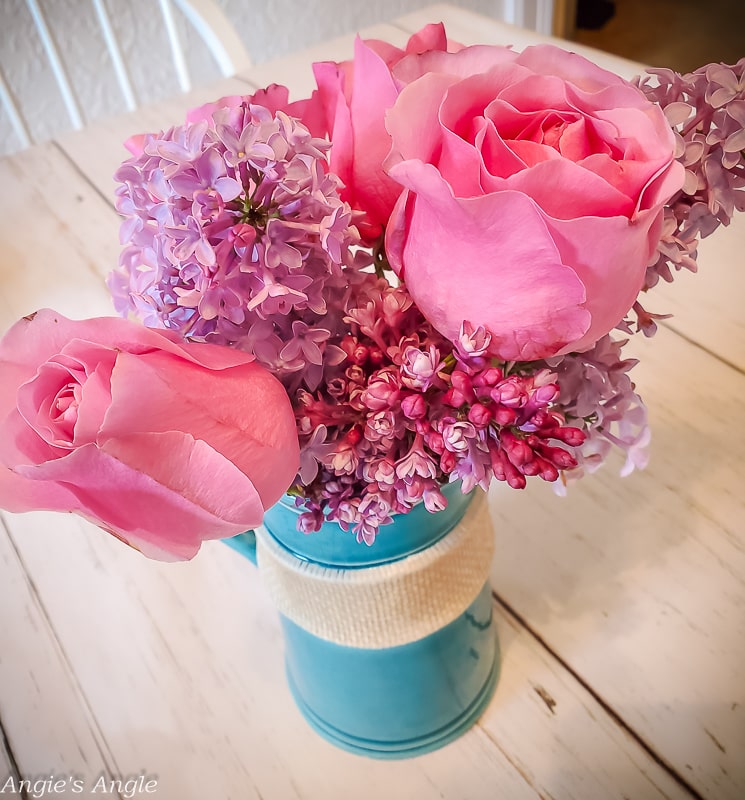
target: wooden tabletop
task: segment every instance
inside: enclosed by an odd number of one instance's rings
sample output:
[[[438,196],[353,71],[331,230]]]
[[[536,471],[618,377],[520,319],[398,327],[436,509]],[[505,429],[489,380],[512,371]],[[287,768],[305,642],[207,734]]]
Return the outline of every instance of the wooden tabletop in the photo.
[[[741,218],[701,246],[699,275],[685,275],[646,304],[651,310],[676,314],[651,341],[633,341],[628,349],[642,359],[634,376],[649,409],[653,431],[652,462],[646,471],[621,480],[617,461],[576,485],[561,499],[545,484],[517,492],[495,485],[489,499],[498,541],[492,576],[503,666],[495,697],[477,726],[441,751],[407,761],[382,763],[340,752],[313,733],[296,710],[285,684],[279,622],[254,567],[221,543],[209,542],[193,562],[172,566],[151,562],[73,515],[1,514],[0,547],[0,795],[27,797],[6,787],[6,777],[65,781],[64,791],[47,789],[44,796],[97,797],[108,779],[138,779],[133,796],[170,800],[348,800],[579,798],[702,798],[740,800],[745,796],[745,324],[745,219]],[[161,105],[109,120],[0,161],[0,329],[39,307],[50,306],[73,318],[113,313],[103,279],[118,260],[118,218],[113,206],[112,172],[124,157],[123,138],[178,122],[187,108],[223,95],[281,81],[299,98],[312,87],[311,61],[349,57],[351,35]],[[362,32],[400,44],[426,22],[443,20],[455,40],[526,45],[544,38],[441,4]],[[598,62],[630,78],[641,66],[596,52]]]

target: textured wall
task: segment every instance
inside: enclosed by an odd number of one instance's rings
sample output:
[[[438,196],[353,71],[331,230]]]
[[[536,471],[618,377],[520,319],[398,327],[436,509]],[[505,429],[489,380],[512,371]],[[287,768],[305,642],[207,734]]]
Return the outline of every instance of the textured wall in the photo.
[[[361,28],[431,4],[431,0],[367,0],[361,3],[342,0],[217,0],[242,38],[255,64]],[[71,124],[25,0],[0,0],[0,65],[10,92],[20,105],[33,140],[44,141],[69,128]],[[126,110],[91,0],[39,0],[87,121]],[[153,102],[179,91],[157,0],[105,0],[128,65],[139,104]],[[203,43],[177,14],[182,39],[188,45],[190,72],[195,83],[205,83],[219,75]],[[21,146],[4,111],[0,110],[0,154],[12,152]],[[499,18],[502,0],[450,0],[455,3]]]
[[[339,0],[268,0],[259,3],[253,0],[217,0],[240,34],[254,62],[265,61],[339,35],[355,31],[363,27],[390,20],[398,16],[432,4],[438,0]],[[502,0],[445,0],[452,5],[465,7],[499,19],[502,15]]]

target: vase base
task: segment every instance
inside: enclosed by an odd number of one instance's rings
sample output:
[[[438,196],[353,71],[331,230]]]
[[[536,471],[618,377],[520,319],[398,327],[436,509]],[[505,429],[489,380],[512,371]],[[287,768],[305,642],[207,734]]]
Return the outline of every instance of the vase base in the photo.
[[[401,741],[372,740],[356,737],[344,732],[329,724],[315,713],[305,702],[297,690],[291,675],[287,672],[288,684],[293,698],[301,713],[312,728],[325,739],[343,750],[372,758],[387,760],[403,759],[425,754],[440,748],[456,739],[472,726],[481,715],[494,694],[499,674],[499,658],[495,658],[493,665],[486,682],[471,704],[458,716],[448,724],[433,732],[421,736]]]

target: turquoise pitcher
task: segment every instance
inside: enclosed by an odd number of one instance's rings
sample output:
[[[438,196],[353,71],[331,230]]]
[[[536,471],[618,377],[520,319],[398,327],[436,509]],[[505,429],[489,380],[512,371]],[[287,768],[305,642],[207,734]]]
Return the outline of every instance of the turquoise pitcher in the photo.
[[[316,731],[342,749],[377,758],[403,758],[431,751],[457,738],[475,722],[489,702],[497,682],[499,657],[488,574],[493,548],[493,535],[485,496],[478,491],[464,496],[458,483],[444,487],[448,508],[432,515],[421,505],[382,528],[372,546],[359,543],[335,523],[325,523],[317,533],[301,534],[294,525],[300,512],[288,496],[267,512],[257,538],[253,531],[226,541],[233,547],[257,562],[270,593],[279,608],[285,640],[285,660],[289,687],[302,714]]]

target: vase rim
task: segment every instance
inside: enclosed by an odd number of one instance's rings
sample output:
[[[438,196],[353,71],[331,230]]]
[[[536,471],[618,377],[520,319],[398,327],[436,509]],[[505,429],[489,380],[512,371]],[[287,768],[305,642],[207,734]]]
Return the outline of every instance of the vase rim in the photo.
[[[467,494],[462,494],[461,481],[443,485],[442,490],[448,501],[448,506],[440,512],[430,513],[421,502],[406,514],[394,514],[392,523],[382,526],[374,542],[369,545],[357,541],[353,533],[342,529],[337,522],[324,522],[319,531],[307,534],[298,531],[296,525],[297,518],[303,511],[294,504],[294,498],[287,494],[264,514],[264,526],[270,535],[297,558],[321,566],[333,568],[367,568],[403,559],[432,545],[448,533],[461,519],[474,496],[475,490]]]

